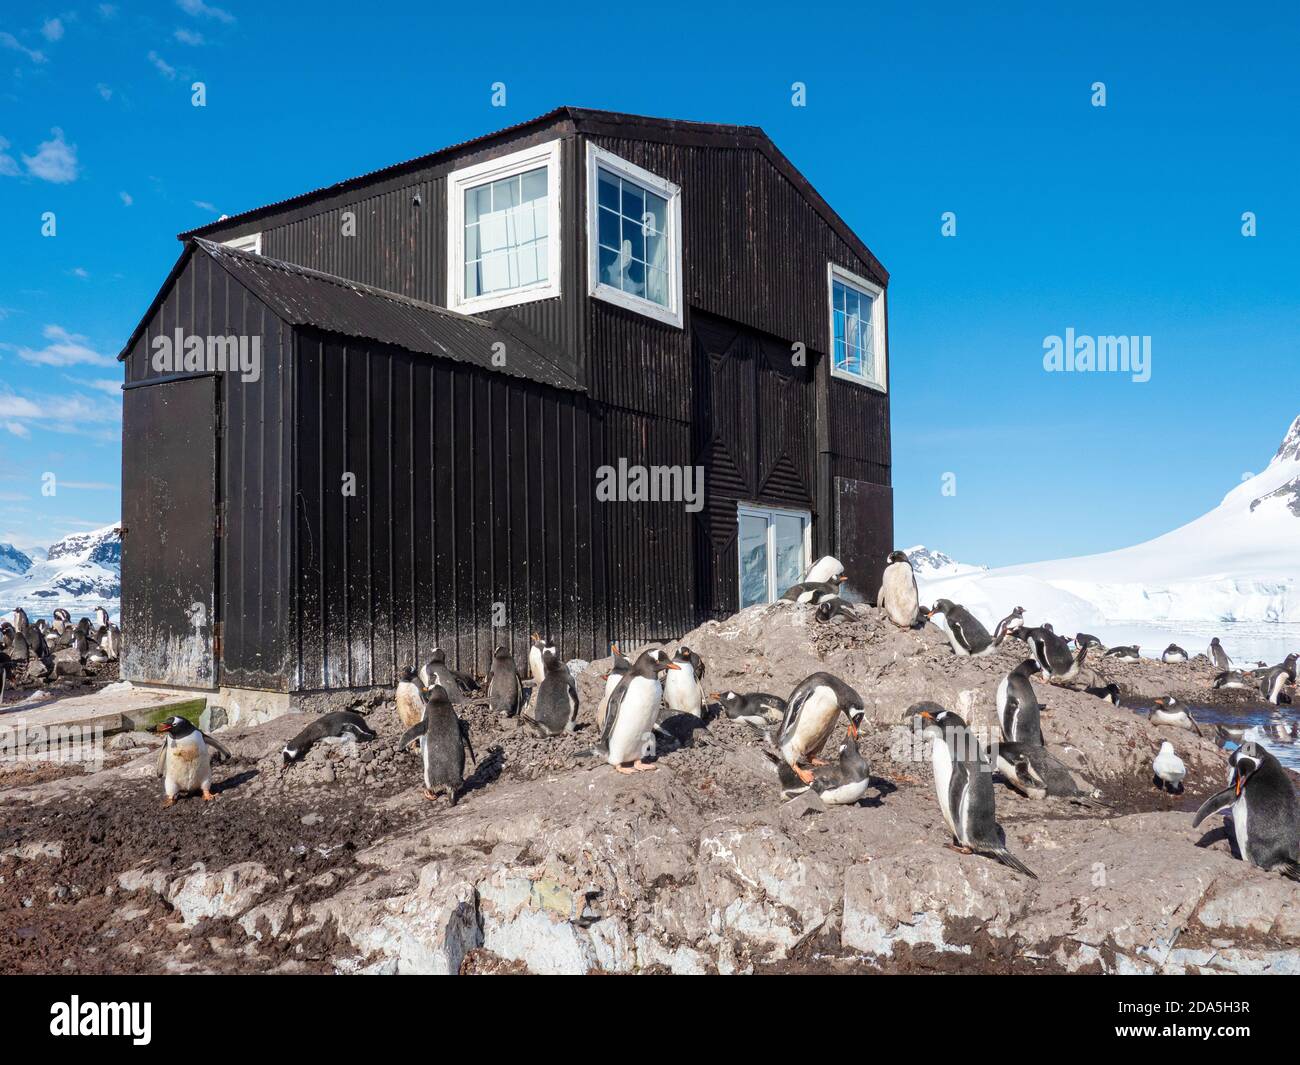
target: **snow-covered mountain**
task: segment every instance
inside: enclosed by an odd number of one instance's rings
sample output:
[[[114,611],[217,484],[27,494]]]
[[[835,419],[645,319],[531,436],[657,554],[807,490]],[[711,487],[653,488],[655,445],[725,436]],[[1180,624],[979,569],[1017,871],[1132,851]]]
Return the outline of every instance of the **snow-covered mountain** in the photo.
[[[33,617],[49,616],[56,607],[65,607],[75,616],[87,613],[95,606],[104,606],[113,617],[118,614],[120,594],[121,545],[117,533],[118,525],[114,524],[92,532],[71,535],[51,545],[43,558],[14,551],[17,560],[7,561],[6,545],[0,545],[0,611],[7,612],[20,605]]]
[[[973,574],[919,575],[923,600],[945,597],[962,603],[981,617],[997,619],[1015,605],[1024,606],[1031,617],[1050,617],[1061,632],[1109,621],[1258,622],[1300,623],[1300,416],[1290,428],[1267,468],[1231,489],[1218,506],[1196,520],[1152,540],[1121,550],[1069,559],[998,568]]]
[[[0,575],[21,574],[27,572],[33,564],[32,558],[9,543],[0,543]]]
[[[927,548],[923,545],[917,545],[904,550],[917,576],[932,579],[982,571],[988,567],[971,565],[957,562],[944,552]]]

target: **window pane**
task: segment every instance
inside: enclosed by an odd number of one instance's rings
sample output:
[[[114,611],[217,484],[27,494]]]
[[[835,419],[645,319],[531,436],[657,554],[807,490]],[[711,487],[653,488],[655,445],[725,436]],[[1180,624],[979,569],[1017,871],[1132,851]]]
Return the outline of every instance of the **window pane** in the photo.
[[[644,209],[644,195],[642,189],[626,181],[622,181],[622,201],[621,212],[626,218],[635,220],[640,225]]]
[[[465,281],[464,288],[464,295],[468,298],[481,294],[480,272],[478,263],[467,263],[464,270]]]
[[[617,211],[620,205],[619,180],[604,170],[600,170],[598,178],[598,205]]]
[[[646,294],[647,298],[660,305],[665,307],[669,306],[668,275],[666,271],[651,267],[647,269],[646,280]]]
[[[838,282],[834,282],[833,287],[834,307],[836,311],[843,312],[845,308],[846,291],[845,286]]]
[[[740,608],[759,603],[770,602],[768,576],[767,522],[765,518],[753,515],[741,514],[739,518]]]
[[[619,249],[619,234],[620,228],[619,217],[614,212],[601,208],[598,214],[598,241],[599,245],[613,249]]]
[[[634,259],[626,264],[623,289],[627,292],[639,296],[645,296],[645,282],[646,268],[643,262]]]
[[[465,194],[465,215],[467,224],[475,222],[479,219],[480,215],[491,211],[491,188],[489,184],[479,188],[467,190]]]
[[[667,232],[667,201],[663,198],[654,193],[647,191],[645,195],[645,211],[649,218],[650,225],[660,233]]]
[[[645,259],[651,265],[661,269],[666,269],[667,265],[667,239],[663,234],[651,234],[645,235]]]
[[[518,176],[499,180],[492,183],[492,208],[494,212],[499,212],[518,205],[520,201],[520,180]]]
[[[465,231],[465,259],[467,263],[477,259],[480,255],[479,232],[479,225],[468,225]]]
[[[629,255],[636,260],[645,261],[645,239],[639,222],[625,217],[622,223],[622,238]]]
[[[776,570],[775,594],[779,595],[787,588],[798,582],[806,564],[804,552],[804,533],[805,519],[799,515],[776,513],[773,517],[773,530]]]
[[[614,250],[601,247],[599,251],[598,276],[601,282],[612,287],[622,289],[618,265],[619,253]]]
[[[528,202],[540,199],[544,199],[547,193],[547,171],[545,167],[522,174],[522,201]]]

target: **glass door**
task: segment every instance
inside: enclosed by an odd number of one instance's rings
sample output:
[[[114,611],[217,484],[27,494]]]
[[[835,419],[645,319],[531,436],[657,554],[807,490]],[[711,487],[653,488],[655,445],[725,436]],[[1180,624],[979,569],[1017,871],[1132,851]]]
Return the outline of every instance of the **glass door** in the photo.
[[[809,565],[810,513],[742,504],[738,508],[739,608],[773,601],[798,580]]]

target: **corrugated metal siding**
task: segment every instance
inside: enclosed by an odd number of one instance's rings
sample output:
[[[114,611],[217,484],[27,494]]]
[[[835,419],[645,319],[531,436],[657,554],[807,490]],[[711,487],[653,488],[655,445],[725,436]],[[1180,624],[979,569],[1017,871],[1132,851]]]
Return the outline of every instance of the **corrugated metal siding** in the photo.
[[[497,642],[507,643],[522,661],[531,631],[546,631],[569,657],[606,653],[604,545],[593,502],[592,455],[601,442],[582,397],[391,348],[300,329],[297,341],[298,465],[296,633],[298,666],[295,687],[305,689],[392,685],[401,666],[419,664],[437,644],[463,669],[483,671]],[[346,472],[356,474],[356,496],[342,494]],[[506,624],[494,629],[492,608],[503,603]]]
[[[203,254],[191,257],[126,358],[126,380],[133,383],[162,375],[151,367],[152,342],[161,334],[172,335],[179,325],[188,336],[260,336],[262,356],[259,381],[242,382],[238,374],[226,372],[219,377],[222,427],[219,449],[220,498],[223,504],[224,530],[219,542],[220,593],[214,619],[224,626],[219,682],[233,686],[277,689],[286,686],[287,621],[291,545],[288,526],[291,431],[289,377],[289,336],[278,318],[245,288]],[[215,529],[216,514],[185,515],[208,531]],[[124,470],[124,498],[137,490],[133,476]],[[133,577],[124,571],[124,596],[130,595]]]

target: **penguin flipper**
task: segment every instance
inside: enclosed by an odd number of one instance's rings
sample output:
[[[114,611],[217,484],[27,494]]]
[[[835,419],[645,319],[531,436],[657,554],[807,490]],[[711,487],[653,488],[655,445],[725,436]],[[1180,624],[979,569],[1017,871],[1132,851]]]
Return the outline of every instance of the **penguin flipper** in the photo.
[[[1035,880],[1039,879],[1036,874],[1017,858],[1004,848],[985,852],[1001,863]]]
[[[476,765],[478,760],[472,746],[470,734],[470,727],[467,721],[458,717],[457,722],[461,736],[470,756],[471,762]]]
[[[157,775],[161,777],[165,776],[165,771],[167,751],[167,744],[165,741],[160,747],[156,759],[156,767]]]
[[[1198,810],[1192,823],[1193,828],[1198,827],[1204,819],[1217,810],[1231,803],[1236,797],[1236,788],[1235,784],[1208,798]]]
[[[1274,867],[1285,877],[1293,881],[1300,882],[1300,863],[1293,860],[1285,860]]]
[[[229,750],[222,744],[206,733],[200,732],[205,744],[212,748],[227,760],[232,760],[233,756]]]
[[[404,733],[398,743],[398,750],[404,749],[422,735],[425,731],[425,725],[423,721],[412,726]]]

